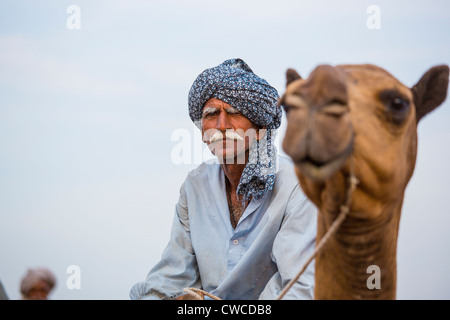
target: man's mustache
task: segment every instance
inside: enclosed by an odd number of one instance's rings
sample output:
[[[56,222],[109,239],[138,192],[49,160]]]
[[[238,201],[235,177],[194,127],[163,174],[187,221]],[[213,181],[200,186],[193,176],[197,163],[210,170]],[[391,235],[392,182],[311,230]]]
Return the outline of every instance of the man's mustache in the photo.
[[[225,132],[217,131],[209,138],[209,142],[212,143],[216,141],[223,140],[232,140],[243,141],[243,139],[238,133],[233,130],[226,130]]]

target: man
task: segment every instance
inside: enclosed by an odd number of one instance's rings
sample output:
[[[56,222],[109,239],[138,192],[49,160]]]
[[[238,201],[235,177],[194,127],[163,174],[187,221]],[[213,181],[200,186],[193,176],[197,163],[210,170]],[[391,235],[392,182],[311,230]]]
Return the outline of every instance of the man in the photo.
[[[316,209],[307,199],[299,187],[292,163],[287,158],[278,156],[273,142],[275,129],[280,125],[282,113],[277,104],[278,92],[264,80],[257,76],[242,59],[230,59],[216,67],[205,70],[196,79],[189,93],[189,113],[191,118],[202,131],[203,140],[218,160],[204,163],[189,173],[180,190],[180,197],[176,207],[170,240],[159,262],[151,270],[145,280],[134,285],[130,293],[131,299],[173,299],[184,297],[183,289],[189,287],[202,289],[222,299],[275,299],[283,288],[297,273],[314,249],[316,230]],[[312,263],[283,298],[288,299],[312,299],[314,284],[314,264]]]
[[[23,300],[48,300],[50,294],[54,288],[56,284],[56,279],[54,275],[51,271],[46,268],[35,268],[33,269],[28,269],[26,274],[23,277],[20,284],[20,290]]]

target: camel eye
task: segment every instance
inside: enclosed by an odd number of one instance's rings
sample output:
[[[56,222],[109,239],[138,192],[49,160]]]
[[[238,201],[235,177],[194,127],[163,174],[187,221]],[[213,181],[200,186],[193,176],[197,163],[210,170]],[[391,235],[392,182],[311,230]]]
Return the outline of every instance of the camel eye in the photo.
[[[392,111],[397,112],[404,112],[408,110],[409,105],[409,101],[406,100],[402,98],[397,97],[392,100],[389,107]]]
[[[292,108],[291,106],[284,104],[283,103],[282,107],[287,114]]]
[[[408,117],[409,112],[410,108],[410,103],[408,99],[402,94],[399,91],[390,89],[392,90],[385,90],[380,93],[379,97],[382,103],[385,105],[386,115],[389,120],[398,125],[402,124]]]
[[[395,97],[387,104],[388,110],[388,118],[394,123],[398,125],[401,125],[408,117],[409,112],[408,112],[410,104],[408,100],[399,97]]]

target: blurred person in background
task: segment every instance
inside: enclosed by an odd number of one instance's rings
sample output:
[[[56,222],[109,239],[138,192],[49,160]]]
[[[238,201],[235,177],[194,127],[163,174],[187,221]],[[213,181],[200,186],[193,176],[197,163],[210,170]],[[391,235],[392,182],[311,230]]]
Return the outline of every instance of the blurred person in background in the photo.
[[[56,279],[53,273],[49,270],[45,268],[36,268],[32,269],[29,269],[22,279],[20,286],[20,290],[23,300],[48,300],[50,294],[54,288],[56,284]]]

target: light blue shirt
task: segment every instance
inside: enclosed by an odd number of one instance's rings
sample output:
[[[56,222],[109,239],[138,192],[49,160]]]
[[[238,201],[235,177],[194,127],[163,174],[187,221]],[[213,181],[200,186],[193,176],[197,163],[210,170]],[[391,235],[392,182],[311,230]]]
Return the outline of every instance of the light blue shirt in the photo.
[[[170,240],[162,255],[161,259],[150,271],[145,280],[134,285],[130,293],[131,299],[171,299],[183,294],[182,290],[186,287],[194,287],[203,289],[223,299],[238,300],[275,299],[284,287],[298,272],[314,250],[317,224],[317,208],[306,198],[299,185],[291,160],[283,156],[279,156],[274,188],[261,200],[252,199],[234,230],[231,224],[226,192],[224,173],[217,161],[204,163],[189,173],[180,190],[180,197],[176,206]],[[314,283],[314,260],[283,299],[313,299]]]

